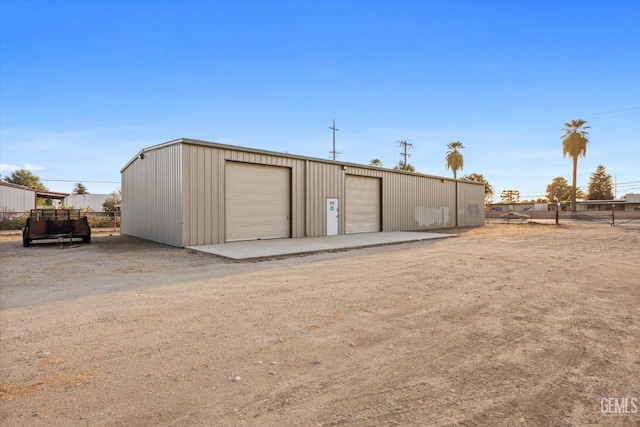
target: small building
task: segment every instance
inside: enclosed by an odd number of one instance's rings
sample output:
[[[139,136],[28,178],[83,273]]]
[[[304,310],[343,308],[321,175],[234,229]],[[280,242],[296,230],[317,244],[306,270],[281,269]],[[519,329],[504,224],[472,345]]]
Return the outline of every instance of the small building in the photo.
[[[625,210],[628,211],[640,211],[640,194],[637,194],[631,193],[624,196],[623,199],[625,202]]]
[[[65,197],[64,202],[63,201],[64,206],[71,207],[85,211],[92,212],[103,212],[104,210],[103,205],[107,198],[111,197],[111,194],[72,194]]]
[[[548,203],[532,202],[520,202],[516,203],[493,203],[488,207],[492,211],[500,212],[519,211],[525,212],[536,211],[548,211],[549,207]]]
[[[57,201],[61,201],[70,194],[64,193],[54,192],[46,190],[35,190],[23,186],[0,181],[0,210],[5,213],[10,214],[18,214],[28,212],[32,209],[36,209],[38,204],[38,199],[47,199]]]
[[[280,238],[297,238],[367,232],[427,230],[484,224],[484,184],[335,161],[240,147],[189,139],[178,139],[142,150],[122,168],[122,233],[178,247],[224,243],[229,241]]]
[[[576,202],[577,211],[609,211],[613,210],[634,211],[640,211],[640,194],[635,194],[631,193],[626,195],[621,199],[609,200],[581,200]]]

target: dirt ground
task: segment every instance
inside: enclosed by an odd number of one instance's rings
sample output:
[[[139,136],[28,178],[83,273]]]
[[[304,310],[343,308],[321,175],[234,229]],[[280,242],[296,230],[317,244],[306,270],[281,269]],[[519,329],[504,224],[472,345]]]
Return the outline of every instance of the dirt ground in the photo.
[[[488,224],[480,228],[460,230],[457,238],[251,262],[233,262],[120,235],[93,236],[92,244],[61,248],[55,243],[24,248],[15,237],[0,242],[0,350],[0,424],[47,426],[390,426],[639,426],[640,418],[640,229],[592,225]]]

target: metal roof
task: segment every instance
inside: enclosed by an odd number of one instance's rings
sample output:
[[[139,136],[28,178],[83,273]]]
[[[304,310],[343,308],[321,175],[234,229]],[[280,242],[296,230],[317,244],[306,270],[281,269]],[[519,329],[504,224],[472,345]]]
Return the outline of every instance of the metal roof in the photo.
[[[14,188],[19,189],[36,193],[36,196],[40,198],[57,199],[63,199],[71,194],[68,193],[54,192],[53,191],[45,190],[32,189],[25,186],[0,181],[0,185]]]
[[[473,184],[483,185],[485,184],[472,181],[463,180],[431,175],[415,172],[393,169],[342,161],[336,161],[332,160],[292,154],[259,149],[250,148],[200,140],[185,138],[180,138],[174,140],[148,147],[141,150],[121,169],[121,173],[129,167],[137,158],[141,158],[146,152],[173,145],[182,144],[198,145],[203,146],[222,149],[246,152],[264,155],[268,155],[303,160],[308,160],[322,163],[351,166],[368,169],[389,171],[395,173],[423,176],[442,180],[453,181],[462,181]]]

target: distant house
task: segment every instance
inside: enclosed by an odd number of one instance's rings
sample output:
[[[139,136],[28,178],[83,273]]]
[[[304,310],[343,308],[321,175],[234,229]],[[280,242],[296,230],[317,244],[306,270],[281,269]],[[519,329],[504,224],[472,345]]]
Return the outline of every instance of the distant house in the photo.
[[[622,199],[606,200],[585,200],[577,201],[577,211],[608,211],[612,210],[635,211],[640,211],[640,194],[626,194]]]
[[[515,211],[521,211],[525,212],[532,211],[548,211],[550,206],[546,203],[522,202],[520,203],[494,203],[489,206],[489,209],[492,211],[504,212]]]
[[[0,211],[7,213],[24,213],[37,208],[37,203],[38,199],[48,199],[56,201],[61,201],[70,194],[64,193],[54,192],[46,190],[35,190],[23,186],[0,181]]]
[[[625,210],[632,211],[640,211],[640,194],[635,194],[631,193],[623,197],[626,203],[625,204]]]

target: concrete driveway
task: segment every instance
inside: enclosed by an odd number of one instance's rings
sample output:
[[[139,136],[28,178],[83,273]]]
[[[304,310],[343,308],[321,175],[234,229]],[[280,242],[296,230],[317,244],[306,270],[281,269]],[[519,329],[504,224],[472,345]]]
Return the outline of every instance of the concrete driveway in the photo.
[[[377,232],[375,233],[363,233],[334,236],[300,238],[274,239],[231,242],[213,245],[188,246],[187,248],[192,250],[216,255],[235,260],[244,260],[314,253],[319,252],[367,247],[427,240],[456,237],[456,234],[450,234],[419,232]]]

